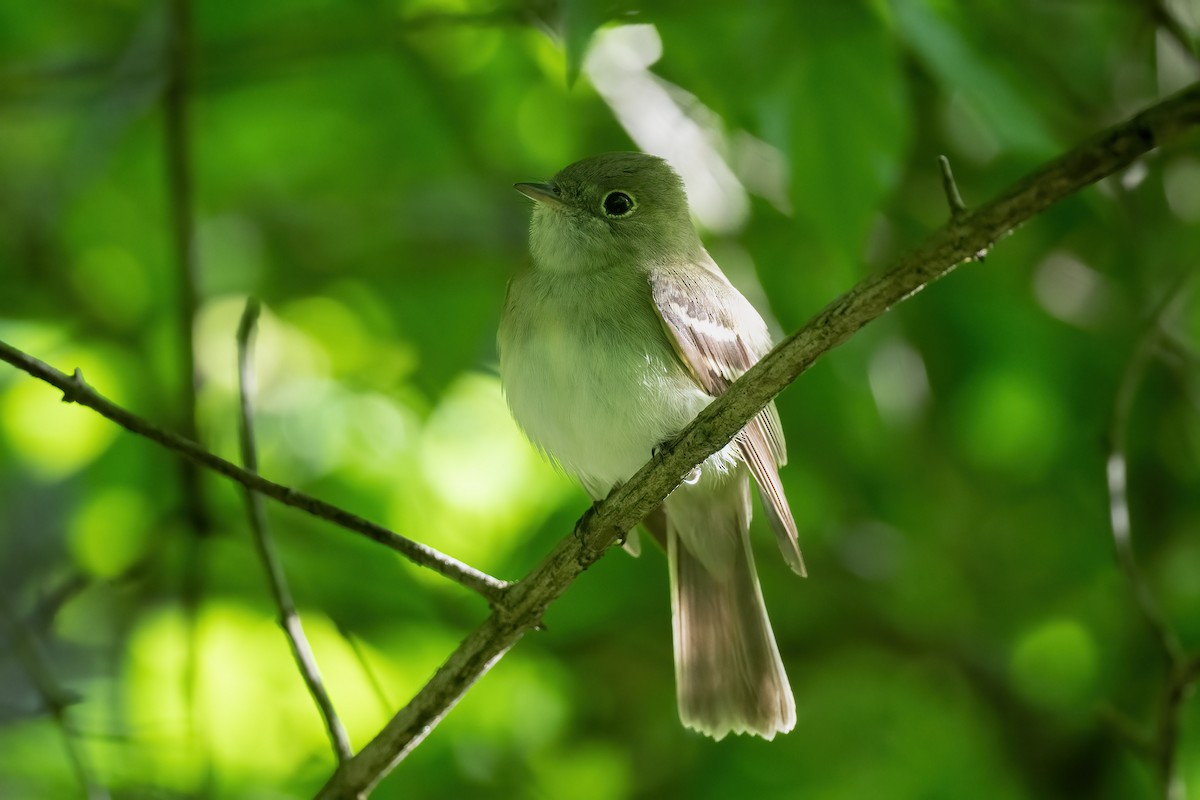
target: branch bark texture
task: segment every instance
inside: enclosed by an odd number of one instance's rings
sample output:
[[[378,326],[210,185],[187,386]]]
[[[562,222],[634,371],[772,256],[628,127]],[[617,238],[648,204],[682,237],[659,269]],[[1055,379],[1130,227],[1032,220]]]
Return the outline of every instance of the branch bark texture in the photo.
[[[728,443],[751,418],[818,359],[890,308],[993,245],[996,241],[1055,202],[1127,166],[1142,155],[1200,125],[1200,86],[1199,82],[1111,128],[1038,169],[983,206],[958,214],[883,274],[862,281],[777,346],[693,421],[679,436],[625,483],[578,521],[573,535],[565,537],[538,566],[509,590],[504,601],[456,650],[422,689],[357,756],[339,767],[317,798],[352,798],[374,786],[428,734],[470,687],[529,630],[538,626],[547,607],[620,536],[653,511],[691,469]]]
[[[415,563],[430,569],[478,593],[494,604],[504,597],[508,584],[424,544],[414,541],[343,509],[296,490],[271,481],[236,465],[206,450],[195,442],[154,424],[105,398],[88,385],[79,369],[69,375],[0,340],[0,359],[61,390],[64,402],[72,402],[90,408],[129,431],[155,442],[197,464],[224,476],[265,496],[362,535],[399,553]]]

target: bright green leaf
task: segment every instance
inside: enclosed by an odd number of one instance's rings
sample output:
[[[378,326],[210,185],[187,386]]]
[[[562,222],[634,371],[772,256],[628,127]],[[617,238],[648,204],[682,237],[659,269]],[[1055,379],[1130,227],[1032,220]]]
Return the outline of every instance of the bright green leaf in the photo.
[[[931,8],[928,0],[899,0],[895,4],[895,17],[899,28],[917,55],[935,75],[951,96],[961,92],[965,99],[982,117],[988,132],[1009,147],[1024,153],[1042,155],[1052,152],[1056,145],[1053,135],[1030,103],[1026,100],[1027,94],[1017,87],[982,52],[973,48],[970,38]]]
[[[870,221],[899,179],[911,136],[907,94],[894,44],[882,20],[861,2],[807,4],[797,16],[792,58],[779,66],[785,73],[789,113],[788,153],[792,167],[791,197],[796,213],[850,260],[856,260],[863,247]]]

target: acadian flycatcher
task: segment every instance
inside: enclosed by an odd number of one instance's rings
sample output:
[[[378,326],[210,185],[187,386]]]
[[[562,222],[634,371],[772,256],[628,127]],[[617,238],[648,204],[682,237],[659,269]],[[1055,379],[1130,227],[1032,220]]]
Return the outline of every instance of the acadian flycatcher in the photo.
[[[705,250],[691,220],[681,179],[663,159],[639,153],[608,153],[571,164],[546,183],[517,183],[514,188],[535,201],[531,227],[532,267],[515,276],[509,285],[498,335],[502,383],[512,414],[529,439],[600,499],[649,460],[655,447],[677,435],[697,414],[770,349],[771,339],[761,316],[731,284]],[[670,569],[678,707],[683,724],[719,740],[732,731],[770,738],[795,726],[794,701],[764,605],[748,537],[751,512],[749,477],[753,475],[784,557],[795,572],[805,575],[794,522],[777,473],[786,460],[785,441],[773,403],[760,412],[728,445],[705,462],[643,523],[666,548]]]

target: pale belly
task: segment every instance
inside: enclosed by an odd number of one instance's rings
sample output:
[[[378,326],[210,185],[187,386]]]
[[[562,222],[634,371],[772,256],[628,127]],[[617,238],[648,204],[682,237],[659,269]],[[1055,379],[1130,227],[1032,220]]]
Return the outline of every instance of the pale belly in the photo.
[[[580,312],[543,314],[538,325],[525,327],[525,334],[501,346],[501,373],[506,397],[515,419],[531,441],[580,481],[593,497],[602,497],[615,484],[627,479],[650,458],[654,448],[683,429],[711,400],[679,363],[658,320],[650,315],[629,314],[629,308],[621,309],[624,319],[599,313],[594,307]]]

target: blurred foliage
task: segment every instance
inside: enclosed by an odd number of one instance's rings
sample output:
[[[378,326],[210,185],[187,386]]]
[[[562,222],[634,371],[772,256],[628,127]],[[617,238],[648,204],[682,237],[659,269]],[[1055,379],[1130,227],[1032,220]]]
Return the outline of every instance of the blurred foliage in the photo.
[[[1073,143],[1197,77],[1196,64],[1135,0],[906,0],[739,4],[674,0],[620,8],[594,0],[340,2],[263,0],[251,3],[196,2],[191,127],[203,300],[194,324],[203,443],[236,461],[234,329],[246,294],[266,302],[258,345],[258,432],[263,474],[339,504],[508,579],[522,575],[587,506],[583,494],[531,452],[509,420],[495,376],[494,331],[507,277],[526,257],[527,203],[508,187],[599,151],[640,147],[667,153],[682,169],[711,250],[733,279],[785,332],[947,219],[935,155],[948,154],[968,203],[981,201]],[[707,741],[681,728],[675,718],[666,570],[660,553],[605,558],[548,613],[548,631],[527,637],[375,793],[378,798],[873,797],[904,798],[1151,797],[1155,776],[1104,720],[1117,707],[1149,729],[1164,676],[1163,661],[1112,559],[1105,480],[1106,440],[1116,389],[1153,306],[1200,255],[1200,140],[1193,137],[1064,202],[853,338],[778,399],[792,457],[784,473],[812,577],[798,582],[761,537],[760,573],[800,708],[797,730],[775,741]],[[69,709],[101,781],[119,797],[308,797],[330,774],[334,759],[274,620],[236,486],[203,476],[214,528],[196,547],[183,515],[176,459],[7,367],[0,369],[0,585],[78,702]],[[166,11],[157,1],[0,4],[0,337],[68,371],[78,365],[97,390],[154,420],[178,424],[177,272],[170,254],[161,103]],[[328,685],[357,747],[365,743],[487,611],[480,599],[349,534],[272,504],[270,518]],[[1172,353],[1152,361],[1133,405],[1128,438],[1133,533],[1149,583],[1186,646],[1200,647],[1200,303],[1192,298],[1171,319]],[[6,643],[0,654],[0,796],[65,797],[81,793],[57,731]],[[1182,778],[1200,793],[1200,705],[1187,707],[1179,755]],[[1187,1],[1167,4],[1193,38],[1200,15]]]

